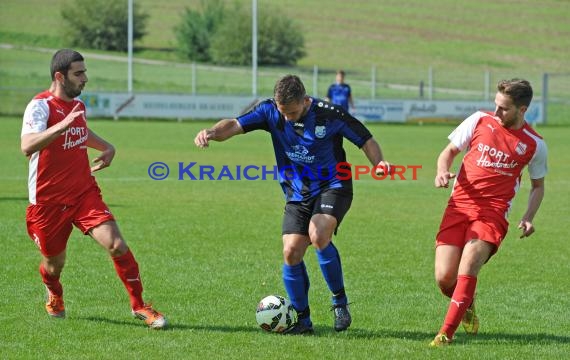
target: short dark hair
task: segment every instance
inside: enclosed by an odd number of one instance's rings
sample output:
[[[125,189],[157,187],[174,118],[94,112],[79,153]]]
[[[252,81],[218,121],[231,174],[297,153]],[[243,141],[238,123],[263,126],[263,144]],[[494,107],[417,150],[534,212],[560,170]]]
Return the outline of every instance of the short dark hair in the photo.
[[[50,68],[51,72],[51,77],[52,81],[55,80],[55,73],[60,72],[67,76],[67,73],[73,62],[84,61],[83,56],[78,52],[71,49],[60,49],[53,55]]]
[[[293,103],[302,101],[306,95],[306,91],[304,85],[298,76],[294,75],[287,75],[278,80],[274,88],[274,100],[279,104],[283,104],[285,105]]]
[[[533,96],[533,91],[530,83],[526,80],[515,78],[510,80],[502,80],[498,82],[497,89],[499,92],[510,97],[512,100],[514,105],[518,107],[523,106],[529,106]]]
[[[344,77],[345,75],[345,71],[341,69],[337,70],[337,75],[340,75]]]

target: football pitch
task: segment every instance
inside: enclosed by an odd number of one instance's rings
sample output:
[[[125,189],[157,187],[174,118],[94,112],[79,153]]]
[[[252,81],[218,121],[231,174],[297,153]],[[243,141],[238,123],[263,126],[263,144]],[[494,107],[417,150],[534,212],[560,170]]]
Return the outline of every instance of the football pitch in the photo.
[[[281,278],[281,220],[284,201],[277,180],[200,179],[199,166],[212,166],[215,178],[225,164],[235,179],[238,166],[272,167],[275,163],[269,134],[259,131],[199,150],[192,142],[197,131],[213,124],[204,122],[126,121],[90,120],[90,128],[118,148],[113,165],[95,174],[104,196],[138,261],[145,290],[145,299],[166,315],[171,325],[167,331],[152,331],[131,317],[127,295],[106,253],[93,241],[75,229],[69,242],[67,262],[62,277],[65,295],[67,318],[62,320],[49,319],[44,309],[45,290],[38,273],[39,254],[25,230],[27,159],[19,152],[20,117],[0,117],[0,242],[5,249],[1,267],[0,328],[0,359],[42,358],[93,359],[376,359],[562,359],[570,354],[570,272],[569,231],[564,219],[570,212],[569,180],[570,172],[570,127],[538,127],[549,148],[549,172],[546,178],[546,196],[535,220],[536,234],[520,241],[517,221],[525,210],[529,188],[528,173],[523,174],[523,183],[512,209],[510,231],[501,249],[483,269],[478,279],[477,302],[481,325],[478,336],[469,338],[460,327],[453,345],[439,350],[427,347],[441,325],[448,303],[433,281],[434,237],[451,189],[434,189],[435,161],[453,127],[445,125],[368,125],[383,149],[386,159],[395,164],[418,166],[416,181],[408,171],[405,180],[376,180],[364,175],[354,183],[354,202],[333,241],[341,253],[353,321],[352,327],[344,333],[333,332],[330,296],[312,249],[304,256],[311,281],[310,304],[316,335],[311,337],[290,337],[262,332],[255,322],[256,303],[267,294],[286,295]],[[151,179],[148,166],[159,161],[170,167],[169,177],[160,181]],[[369,165],[363,153],[345,140],[348,160],[354,165]],[[186,172],[179,181],[179,170],[194,163],[191,172],[199,180],[193,180]]]

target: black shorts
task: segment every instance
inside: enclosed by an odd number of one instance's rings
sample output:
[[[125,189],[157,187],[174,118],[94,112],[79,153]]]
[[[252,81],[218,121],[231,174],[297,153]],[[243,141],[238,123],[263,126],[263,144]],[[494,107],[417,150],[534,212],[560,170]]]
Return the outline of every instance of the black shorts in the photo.
[[[313,215],[318,214],[326,214],[334,216],[337,221],[337,229],[335,229],[335,234],[343,218],[351,206],[353,195],[351,190],[341,188],[327,189],[317,196],[307,201],[291,201],[286,203],[284,210],[284,214],[282,228],[282,234],[295,234],[308,235],[309,224]]]

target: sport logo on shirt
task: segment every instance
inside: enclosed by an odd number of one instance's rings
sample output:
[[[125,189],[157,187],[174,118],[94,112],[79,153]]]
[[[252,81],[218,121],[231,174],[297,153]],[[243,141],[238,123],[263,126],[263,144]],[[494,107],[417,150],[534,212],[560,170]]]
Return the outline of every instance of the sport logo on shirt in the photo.
[[[477,144],[477,149],[481,154],[480,158],[476,162],[477,166],[490,168],[501,169],[512,169],[517,168],[518,164],[516,160],[512,159],[510,155],[501,150],[489,145],[482,143]],[[500,172],[506,175],[513,176],[508,173]]]
[[[299,145],[293,145],[291,149],[295,152],[287,151],[286,152],[287,156],[292,160],[294,161],[298,161],[306,163],[313,163],[315,160],[315,155],[311,155],[309,154],[309,150],[303,145],[297,144]]]
[[[67,129],[63,136],[65,136],[63,145],[63,149],[67,150],[82,144],[87,141],[88,134],[86,127],[79,126],[77,127],[71,127]]]

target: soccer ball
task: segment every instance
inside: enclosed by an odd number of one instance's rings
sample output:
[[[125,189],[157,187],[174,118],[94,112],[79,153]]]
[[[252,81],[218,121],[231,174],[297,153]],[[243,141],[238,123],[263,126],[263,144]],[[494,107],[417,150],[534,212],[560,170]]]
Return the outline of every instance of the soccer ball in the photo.
[[[288,299],[284,297],[276,295],[271,295],[262,299],[257,306],[256,315],[256,319],[259,326],[265,331],[281,333],[291,327],[297,321],[296,312]]]

